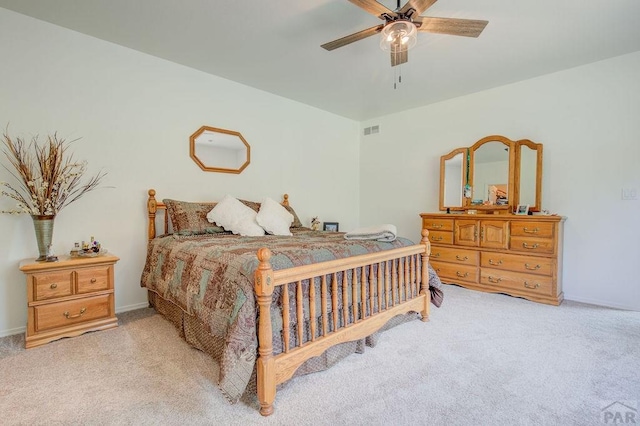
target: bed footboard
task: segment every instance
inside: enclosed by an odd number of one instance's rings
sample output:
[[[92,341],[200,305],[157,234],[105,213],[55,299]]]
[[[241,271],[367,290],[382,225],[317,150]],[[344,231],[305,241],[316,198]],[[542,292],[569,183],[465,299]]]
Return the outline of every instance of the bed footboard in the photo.
[[[423,230],[421,243],[412,246],[287,269],[274,271],[270,265],[271,251],[265,247],[258,251],[259,265],[255,273],[255,291],[259,309],[257,376],[258,396],[261,415],[267,416],[273,413],[277,385],[290,379],[304,361],[319,355],[334,345],[363,338],[376,332],[394,316],[414,311],[420,313],[423,321],[428,321],[430,302],[428,263],[430,248],[427,230]],[[288,309],[282,309],[283,339],[283,352],[275,356],[273,350],[271,312],[272,295],[277,286],[284,286],[282,293],[282,307],[295,306],[294,319],[296,325],[292,331],[289,326],[291,314]],[[303,282],[311,283],[307,295],[303,290]],[[289,301],[291,289],[294,299]],[[292,332],[295,338],[289,338]],[[305,323],[305,318],[312,318]]]

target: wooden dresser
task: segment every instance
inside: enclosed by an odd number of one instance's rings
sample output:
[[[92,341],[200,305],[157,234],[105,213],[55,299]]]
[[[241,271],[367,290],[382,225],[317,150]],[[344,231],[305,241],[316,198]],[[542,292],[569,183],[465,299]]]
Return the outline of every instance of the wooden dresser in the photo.
[[[72,258],[63,255],[58,262],[36,262],[32,259],[21,262],[20,268],[26,275],[27,286],[28,314],[25,344],[26,348],[38,346],[60,338],[76,336],[89,331],[94,331],[117,327],[118,321],[115,315],[114,302],[114,265],[120,259],[110,254],[91,258]]]
[[[503,293],[547,304],[558,305],[563,301],[562,282],[562,246],[564,217],[559,216],[494,214],[464,214],[422,213],[422,228],[429,230],[429,239],[432,245],[430,263],[443,282],[481,291]]]

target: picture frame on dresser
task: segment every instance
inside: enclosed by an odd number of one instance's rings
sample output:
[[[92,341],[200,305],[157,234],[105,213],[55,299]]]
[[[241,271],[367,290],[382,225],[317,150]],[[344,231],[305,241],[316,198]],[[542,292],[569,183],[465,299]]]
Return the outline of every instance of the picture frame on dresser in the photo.
[[[517,206],[515,211],[514,214],[519,215],[528,215],[530,206],[527,204],[521,204]]]
[[[334,232],[338,232],[339,230],[339,223],[337,222],[323,222],[323,231]]]

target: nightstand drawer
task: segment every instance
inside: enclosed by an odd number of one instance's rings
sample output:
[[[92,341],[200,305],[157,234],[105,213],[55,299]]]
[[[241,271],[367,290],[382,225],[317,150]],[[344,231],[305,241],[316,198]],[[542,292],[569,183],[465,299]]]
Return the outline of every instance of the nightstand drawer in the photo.
[[[33,275],[33,299],[37,301],[72,295],[72,271],[61,271],[42,274]]]
[[[108,317],[112,314],[110,310],[112,294],[103,295],[68,301],[38,306],[34,307],[35,317],[35,332],[57,328]]]
[[[97,266],[89,269],[77,269],[77,293],[80,294],[109,289],[110,280],[109,279],[110,266]]]

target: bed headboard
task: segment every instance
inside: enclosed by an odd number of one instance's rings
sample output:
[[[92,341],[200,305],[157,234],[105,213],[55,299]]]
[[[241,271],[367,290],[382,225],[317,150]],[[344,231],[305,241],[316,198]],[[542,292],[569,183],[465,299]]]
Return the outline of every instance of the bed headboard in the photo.
[[[167,208],[165,204],[157,201],[155,197],[156,193],[155,189],[149,189],[148,192],[147,208],[148,214],[148,240],[155,238],[157,236],[156,221],[157,210],[163,210],[163,230],[165,234],[169,232],[169,227],[170,221]],[[289,206],[289,194],[284,194],[281,204],[285,206]]]

